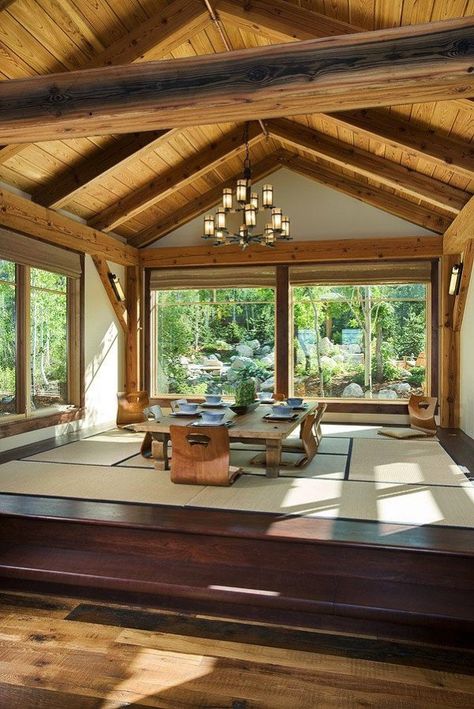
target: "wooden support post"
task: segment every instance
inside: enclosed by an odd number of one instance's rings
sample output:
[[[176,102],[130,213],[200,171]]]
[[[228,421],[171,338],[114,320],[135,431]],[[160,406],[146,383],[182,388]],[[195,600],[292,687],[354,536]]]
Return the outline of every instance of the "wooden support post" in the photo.
[[[142,331],[141,321],[142,313],[142,269],[135,266],[129,266],[126,271],[127,289],[128,322],[126,348],[126,391],[128,392],[140,390],[142,385],[141,349]]]
[[[275,364],[276,370],[275,391],[288,397],[289,391],[289,366],[290,362],[289,355],[290,338],[289,325],[289,267],[286,265],[278,265],[276,268],[276,297],[275,301],[276,309],[275,317],[276,319],[276,331]]]
[[[442,257],[441,266],[441,287],[440,338],[440,425],[444,428],[457,428],[459,424],[459,371],[460,367],[459,332],[453,329],[453,323],[455,296],[450,296],[448,292],[452,268],[455,263],[460,261],[460,256],[450,254]]]

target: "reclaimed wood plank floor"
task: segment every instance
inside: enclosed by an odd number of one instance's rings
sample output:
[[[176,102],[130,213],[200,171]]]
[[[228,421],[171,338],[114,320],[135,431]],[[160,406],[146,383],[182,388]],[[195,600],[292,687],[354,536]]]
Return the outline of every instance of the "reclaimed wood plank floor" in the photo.
[[[369,636],[349,636],[227,620],[152,609],[14,592],[0,593],[0,706],[10,709],[36,707],[43,709],[109,709],[127,706],[184,709],[191,707],[242,709],[261,707],[270,709],[344,707],[465,707],[474,705],[474,651],[388,641]]]

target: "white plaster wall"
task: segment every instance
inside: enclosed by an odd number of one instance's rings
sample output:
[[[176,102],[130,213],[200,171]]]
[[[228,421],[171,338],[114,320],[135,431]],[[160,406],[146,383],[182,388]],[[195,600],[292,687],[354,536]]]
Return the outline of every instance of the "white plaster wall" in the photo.
[[[258,192],[266,181],[274,185],[275,203],[283,208],[283,212],[290,217],[292,237],[295,241],[313,240],[435,235],[431,232],[339,192],[284,168],[264,180],[255,184]],[[151,245],[150,248],[155,247],[201,245],[206,243],[202,238],[202,215]],[[208,210],[211,214],[215,210]]]
[[[86,255],[85,262],[85,398],[86,413],[85,418],[80,421],[30,432],[0,440],[0,451],[60,436],[65,433],[94,426],[106,426],[114,423],[116,412],[117,391],[123,389],[125,368],[125,343],[122,329],[118,323],[113,309],[109,302],[91,258]],[[121,266],[109,263],[111,270],[117,274],[123,284],[125,280],[125,269]]]
[[[461,367],[460,382],[461,397],[460,416],[461,419],[460,426],[463,431],[470,436],[474,438],[474,288],[471,280],[461,331],[461,346],[460,363]]]

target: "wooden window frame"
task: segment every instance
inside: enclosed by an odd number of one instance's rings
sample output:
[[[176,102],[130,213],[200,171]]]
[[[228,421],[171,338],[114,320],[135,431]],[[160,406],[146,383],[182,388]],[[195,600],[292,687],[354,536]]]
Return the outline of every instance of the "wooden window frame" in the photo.
[[[17,331],[16,354],[16,392],[17,412],[0,421],[0,439],[69,422],[83,418],[85,396],[84,385],[84,258],[81,254],[81,266],[82,274],[80,278],[67,278],[68,338],[67,354],[68,358],[68,380],[67,384],[68,398],[71,408],[66,411],[53,412],[49,409],[33,413],[31,409],[31,392],[28,383],[28,365],[30,353],[30,305],[31,301],[30,266],[15,264],[16,272],[16,313]]]
[[[291,347],[290,276],[289,272],[291,264],[277,264],[275,279],[275,390],[287,396],[289,392],[290,377],[289,364],[291,360],[290,347]],[[427,354],[430,366],[428,373],[427,389],[431,396],[438,396],[439,374],[439,259],[431,259],[431,280],[428,284],[426,301],[427,307]],[[350,414],[354,413],[375,414],[407,414],[407,402],[400,401],[355,400],[345,401],[341,399],[324,398],[328,406],[327,411]],[[151,313],[151,288],[150,284],[152,268],[145,268],[145,332],[144,361],[145,383],[147,391],[151,392],[151,359],[152,353],[151,338],[153,319]],[[156,400],[165,403],[176,396],[157,393]],[[315,263],[315,269],[319,264]]]

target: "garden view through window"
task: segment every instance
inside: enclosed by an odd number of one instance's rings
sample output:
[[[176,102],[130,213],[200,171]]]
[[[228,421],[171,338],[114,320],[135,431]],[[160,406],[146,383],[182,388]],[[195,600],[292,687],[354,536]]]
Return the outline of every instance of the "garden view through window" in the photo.
[[[408,399],[411,394],[424,393],[427,354],[426,286],[422,284],[410,284],[388,285],[306,286],[293,288],[293,319],[294,331],[293,354],[293,390],[296,395],[311,397],[347,398]]]
[[[68,351],[69,345],[68,278],[60,274],[37,268],[16,264],[7,260],[0,260],[0,418],[19,414],[24,414],[66,404],[68,400]],[[18,323],[29,323],[29,333],[22,329],[23,335],[18,337]]]
[[[152,307],[155,317],[156,359],[155,384],[156,392],[199,395],[209,393],[233,394],[236,380],[245,372],[245,376],[255,377],[258,382],[272,390],[274,385],[275,315],[274,288],[220,288],[216,289],[153,291]]]
[[[282,317],[290,318],[291,350],[290,394],[311,398],[364,398],[385,400],[406,399],[413,393],[424,393],[427,368],[427,286],[422,283],[407,284],[347,285],[308,285],[291,287],[291,312],[275,316],[275,289],[268,287],[254,287],[159,290],[152,290],[153,354],[153,388],[155,394],[202,395],[216,393],[232,396],[237,381],[243,377],[255,378],[257,390],[275,392],[275,329]]]

